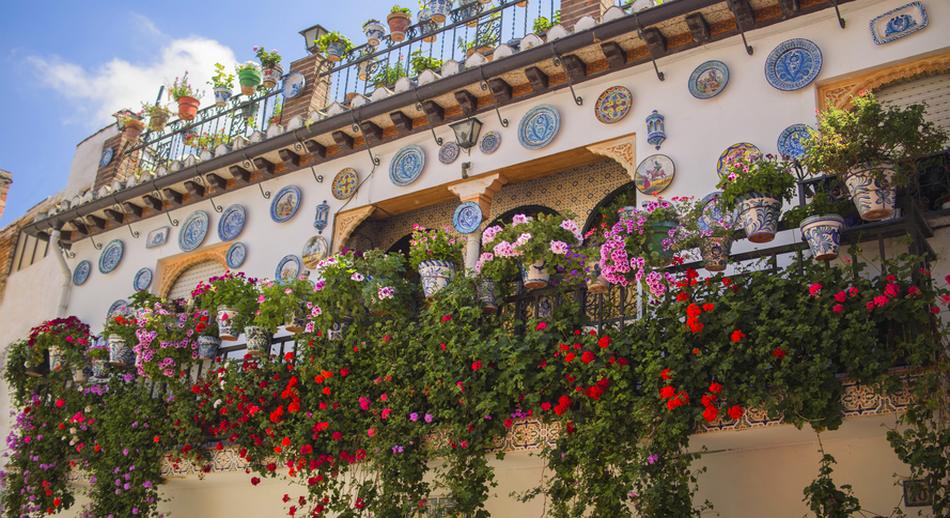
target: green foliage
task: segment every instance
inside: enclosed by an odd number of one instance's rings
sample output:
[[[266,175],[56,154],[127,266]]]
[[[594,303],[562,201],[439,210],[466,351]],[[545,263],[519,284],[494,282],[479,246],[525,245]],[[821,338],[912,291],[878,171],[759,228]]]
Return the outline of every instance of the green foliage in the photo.
[[[784,201],[790,200],[796,183],[795,177],[789,172],[790,164],[775,156],[769,155],[762,156],[756,153],[746,152],[743,156],[727,161],[726,166],[726,174],[716,186],[723,191],[719,201],[719,206],[725,211],[732,211],[744,197],[755,194],[773,198]]]
[[[352,42],[345,36],[338,32],[334,31],[323,34],[315,40],[315,43],[321,52],[325,53],[330,46],[336,44],[342,44],[343,50],[343,54],[349,53],[352,50],[353,46]]]
[[[371,82],[378,87],[392,87],[400,79],[408,76],[406,69],[399,63],[391,64],[387,63],[380,67],[372,77]]]
[[[561,10],[556,10],[551,20],[544,16],[539,16],[533,21],[532,30],[533,34],[538,35],[544,34],[552,27],[560,22]]]
[[[292,279],[279,283],[267,281],[261,284],[258,310],[253,319],[253,324],[264,328],[271,334],[275,333],[278,327],[291,322],[295,318],[301,318],[305,315],[309,299],[314,290],[311,282],[301,279]]]
[[[421,49],[417,49],[412,52],[410,59],[410,65],[412,68],[415,75],[418,75],[426,70],[430,70],[437,71],[441,69],[442,65],[442,60],[432,57],[425,57]]]
[[[486,229],[483,234],[483,246],[487,251],[483,253],[475,270],[500,284],[511,280],[508,276],[511,272],[520,270],[521,265],[543,262],[550,273],[566,273],[565,281],[578,280],[586,257],[578,253],[582,239],[579,225],[571,214],[561,215],[538,214],[534,217],[527,217],[523,214],[516,214],[510,223],[504,226],[495,225]]]
[[[195,307],[206,312],[213,320],[216,316],[219,308],[228,307],[237,310],[237,314],[228,316],[233,319],[232,324],[237,331],[241,331],[253,317],[257,309],[259,291],[256,285],[258,280],[252,278],[248,278],[242,273],[227,272],[223,275],[200,282],[192,292]]]
[[[399,14],[404,15],[408,17],[411,16],[411,10],[408,8],[403,8],[398,5],[394,5],[390,10],[390,14]]]
[[[261,67],[265,69],[270,68],[278,68],[282,59],[281,55],[275,50],[268,51],[262,46],[257,46],[252,48],[260,63]]]
[[[201,92],[193,88],[188,79],[188,73],[187,71],[180,77],[176,77],[172,85],[168,86],[168,96],[177,102],[181,97],[188,97],[199,98],[203,95]]]
[[[789,226],[794,227],[799,226],[802,220],[811,216],[836,214],[843,216],[855,211],[853,204],[849,199],[839,200],[834,199],[831,195],[824,191],[819,191],[804,205],[797,205],[783,214],[782,218]]]
[[[220,63],[215,63],[215,72],[208,84],[215,88],[225,88],[229,89],[233,88],[234,74],[225,72],[225,66]]]
[[[849,518],[862,510],[857,498],[853,495],[851,486],[846,484],[838,488],[832,479],[833,467],[836,462],[832,455],[822,452],[822,458],[819,465],[819,477],[804,489],[804,501],[809,505],[809,509],[815,513],[816,518]]]
[[[448,261],[458,266],[462,264],[462,256],[463,240],[459,236],[449,232],[448,229],[426,229],[420,226],[414,225],[410,241],[409,263],[411,268],[417,269],[422,262],[432,260]]]

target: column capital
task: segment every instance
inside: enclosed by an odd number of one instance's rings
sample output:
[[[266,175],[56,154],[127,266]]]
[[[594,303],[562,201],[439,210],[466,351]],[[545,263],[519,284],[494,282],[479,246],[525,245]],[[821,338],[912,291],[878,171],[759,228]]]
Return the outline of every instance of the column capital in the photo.
[[[449,191],[457,195],[462,202],[471,201],[477,202],[485,215],[490,214],[490,208],[493,197],[507,181],[498,173],[488,175],[471,179],[452,185],[448,187]]]
[[[634,145],[635,139],[635,133],[606,141],[586,146],[588,150],[594,153],[611,159],[623,166],[631,180],[635,182],[636,162],[636,154]]]

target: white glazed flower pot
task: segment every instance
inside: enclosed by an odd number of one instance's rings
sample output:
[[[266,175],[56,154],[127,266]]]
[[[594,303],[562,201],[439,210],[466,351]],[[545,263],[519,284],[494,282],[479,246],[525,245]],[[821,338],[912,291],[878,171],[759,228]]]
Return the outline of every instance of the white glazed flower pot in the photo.
[[[848,190],[861,218],[866,221],[878,221],[886,219],[893,215],[896,202],[896,188],[892,181],[895,174],[892,163],[879,163],[869,168],[860,166],[852,168],[845,180]]]
[[[216,318],[219,332],[218,333],[219,338],[223,340],[236,340],[239,333],[239,331],[234,328],[234,320],[239,314],[238,310],[225,306],[218,307]]]
[[[125,339],[117,335],[110,335],[108,338],[109,354],[109,361],[113,364],[123,366],[132,366],[135,362],[135,356],[131,347],[127,344]]]
[[[245,334],[247,341],[247,352],[250,353],[267,356],[270,352],[271,336],[263,327],[257,326],[247,326],[245,329]]]
[[[428,260],[420,263],[418,267],[418,272],[421,278],[423,291],[426,298],[430,298],[448,285],[454,279],[456,271],[456,266],[452,262],[441,260]]]
[[[827,261],[834,259],[838,256],[840,245],[840,232],[844,225],[844,221],[841,216],[834,214],[828,215],[818,215],[805,218],[800,225],[800,229],[816,260]]]
[[[532,290],[543,288],[548,285],[550,278],[550,274],[547,269],[544,261],[537,261],[529,265],[522,267],[522,278],[525,289]]]
[[[772,241],[777,231],[780,213],[782,204],[780,200],[755,194],[751,194],[739,203],[739,220],[743,227],[750,242],[763,243]]]
[[[197,341],[198,347],[198,358],[204,360],[211,360],[215,359],[221,344],[221,339],[213,336],[202,335],[198,337]]]

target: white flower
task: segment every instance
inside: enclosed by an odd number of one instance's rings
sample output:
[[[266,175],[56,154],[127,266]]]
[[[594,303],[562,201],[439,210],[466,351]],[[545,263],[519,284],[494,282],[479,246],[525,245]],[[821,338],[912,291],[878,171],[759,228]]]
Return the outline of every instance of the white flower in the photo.
[[[356,272],[351,275],[351,280],[358,282],[362,282],[364,280],[364,276],[358,272]]]

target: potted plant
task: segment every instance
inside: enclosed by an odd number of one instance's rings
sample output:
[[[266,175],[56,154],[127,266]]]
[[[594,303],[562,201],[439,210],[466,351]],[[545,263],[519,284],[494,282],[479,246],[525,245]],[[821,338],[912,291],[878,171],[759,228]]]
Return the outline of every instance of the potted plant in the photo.
[[[394,5],[387,17],[387,21],[390,31],[390,37],[393,42],[402,42],[405,38],[405,32],[411,23],[411,13],[410,9],[401,7],[398,5]]]
[[[813,173],[820,172],[836,176],[846,185],[862,219],[870,222],[888,218],[893,214],[897,187],[908,183],[916,173],[916,159],[940,151],[947,142],[948,132],[924,118],[924,105],[916,104],[906,107],[882,106],[872,93],[852,98],[853,106],[851,110],[834,107],[827,108],[818,114],[818,130],[810,130],[810,136],[805,143],[806,151],[802,163]]]
[[[29,355],[26,367],[28,374],[35,375],[54,374],[62,372],[73,372],[74,377],[76,369],[80,371],[85,367],[85,353],[90,344],[89,327],[75,316],[53,319],[45,322],[31,329],[27,344]]]
[[[381,39],[385,36],[385,27],[376,19],[370,19],[363,23],[362,29],[367,39],[367,44],[373,47],[377,47],[381,43]]]
[[[242,94],[246,96],[253,96],[257,90],[262,81],[260,68],[256,63],[249,61],[243,64],[237,65],[236,71],[241,88]]]
[[[192,296],[196,308],[207,311],[209,316],[215,314],[219,337],[223,340],[236,340],[246,325],[252,318],[257,309],[257,302],[259,294],[256,284],[256,279],[249,279],[241,272],[227,272],[221,276],[212,277],[206,282],[201,280],[192,292]]]
[[[338,32],[333,31],[323,34],[314,42],[323,54],[324,53],[328,61],[333,62],[338,62],[348,53],[352,50],[353,46],[350,40]]]
[[[533,218],[522,214],[515,214],[512,219],[511,223],[503,227],[497,225],[487,228],[483,234],[486,251],[479,259],[481,271],[485,271],[486,266],[496,262],[517,264],[517,268],[521,271],[524,287],[529,290],[542,288],[548,285],[552,273],[557,272],[565,273],[572,277],[580,278],[583,268],[583,254],[576,253],[583,238],[579,226],[571,216],[540,214]],[[497,277],[511,273],[511,266],[490,266],[487,273],[503,284],[507,279]]]
[[[783,218],[787,225],[791,227],[798,226],[802,233],[803,238],[808,244],[813,256],[816,260],[827,261],[834,259],[838,256],[840,244],[840,232],[845,226],[843,216],[848,210],[848,200],[835,200],[831,195],[824,191],[817,191],[807,204],[797,206],[787,211]]]
[[[434,42],[436,38],[435,30],[438,28],[438,24],[432,19],[432,13],[429,0],[419,0],[419,10],[417,14],[419,32],[422,34],[422,41],[428,43]]]
[[[777,232],[779,217],[783,203],[790,199],[796,183],[794,176],[789,171],[790,164],[771,154],[762,155],[745,151],[742,155],[726,161],[726,174],[717,185],[723,191],[719,201],[719,207],[724,211],[731,211],[738,208],[738,217],[748,239],[755,243],[763,243],[771,241]]]
[[[110,355],[108,346],[106,344],[96,343],[91,346],[87,351],[87,357],[91,366],[92,378],[102,379],[107,377],[108,371],[107,365],[108,365]]]
[[[183,76],[175,79],[173,83],[169,88],[169,96],[177,102],[179,107],[178,115],[180,119],[187,121],[193,120],[196,116],[200,103],[198,98],[203,94],[193,89],[188,80],[188,74],[186,71]]]
[[[424,295],[429,298],[448,285],[453,279],[458,268],[462,263],[462,240],[445,229],[437,229],[429,230],[414,223],[412,235],[410,239],[410,266],[418,271],[421,278]]]
[[[172,113],[168,108],[159,104],[148,104],[142,103],[142,109],[143,113],[148,116],[149,121],[148,126],[150,131],[163,131]]]
[[[137,373],[153,380],[177,380],[186,379],[193,361],[197,358],[197,338],[201,333],[201,321],[194,319],[195,313],[186,309],[182,300],[178,299],[171,301],[160,301],[138,310],[136,317],[136,342],[133,348]]]
[[[105,337],[108,343],[108,361],[113,364],[117,365],[130,367],[134,365],[135,359],[132,347],[136,342],[137,321],[134,317],[118,314],[110,317],[106,322],[101,335]]]
[[[683,233],[677,248],[681,250],[690,249],[699,249],[704,267],[711,272],[720,272],[725,270],[729,263],[734,230],[732,218],[721,217],[717,218],[707,212],[709,208],[705,201],[689,202],[690,209],[679,219]]]
[[[221,107],[225,107],[232,95],[232,91],[234,79],[234,75],[225,72],[225,66],[220,63],[215,63],[215,73],[212,77],[209,83],[213,88],[216,106]]]
[[[534,20],[532,29],[534,34],[543,38],[547,31],[552,27],[560,22],[560,10],[556,10],[551,20],[544,16],[539,16]]]
[[[145,128],[145,124],[143,120],[143,112],[133,112],[127,108],[113,114],[116,118],[118,126],[123,132],[123,139],[130,141],[136,141]]]
[[[310,281],[298,278],[289,281],[277,282],[268,280],[261,283],[261,293],[258,299],[259,303],[259,308],[253,320],[254,325],[262,327],[270,334],[274,334],[281,325],[289,333],[298,333],[304,330],[306,324],[307,308],[306,303],[313,292],[313,285]]]
[[[369,250],[356,260],[355,266],[366,273],[365,278],[362,282],[361,294],[371,315],[378,317],[395,317],[399,315],[407,316],[414,308],[413,288],[406,279],[406,258],[400,253],[385,253],[379,250]]]
[[[410,56],[410,65],[412,68],[415,75],[417,76],[426,70],[439,71],[442,65],[442,61],[436,58],[424,56],[421,49],[415,49]]]
[[[408,75],[404,67],[400,63],[392,64],[387,63],[380,67],[373,76],[371,81],[377,88],[381,87],[392,88],[398,80]]]
[[[268,123],[271,125],[277,124],[280,122],[282,113],[282,105],[279,99],[275,103],[273,110],[270,117],[269,116]]]
[[[283,74],[281,63],[282,57],[276,50],[266,51],[263,47],[257,46],[252,49],[260,61],[262,83],[263,87],[268,90],[274,87],[280,81]]]

